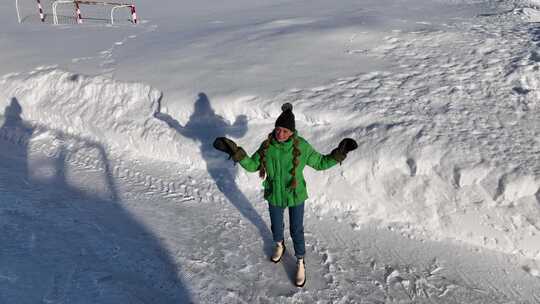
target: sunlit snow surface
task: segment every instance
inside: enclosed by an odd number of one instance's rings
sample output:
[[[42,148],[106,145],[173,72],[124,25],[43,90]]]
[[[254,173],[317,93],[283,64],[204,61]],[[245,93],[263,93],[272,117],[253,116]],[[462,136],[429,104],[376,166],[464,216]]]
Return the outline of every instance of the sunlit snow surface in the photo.
[[[126,22],[113,26],[101,22],[55,25],[28,20],[18,25],[13,3],[0,4],[2,31],[0,35],[0,158],[0,303],[520,303],[538,303],[540,243],[539,93],[540,39],[538,4],[532,1],[339,1],[235,1],[217,4],[212,1],[138,1],[139,25]],[[268,252],[272,247],[266,206],[260,192],[260,179],[239,169],[210,146],[215,137],[228,135],[252,154],[271,130],[283,102],[293,103],[299,133],[326,154],[344,137],[356,138],[360,146],[342,165],[324,172],[306,171],[309,194],[306,216],[308,284],[303,290],[292,286],[294,263],[291,252],[280,266],[268,263]]]

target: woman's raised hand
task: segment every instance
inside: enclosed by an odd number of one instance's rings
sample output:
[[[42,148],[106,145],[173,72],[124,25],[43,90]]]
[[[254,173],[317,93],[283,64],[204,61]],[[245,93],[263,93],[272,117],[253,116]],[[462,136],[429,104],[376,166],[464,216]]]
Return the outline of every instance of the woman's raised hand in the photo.
[[[340,163],[344,160],[346,159],[347,154],[351,151],[355,150],[358,146],[355,140],[351,138],[345,138],[339,143],[338,147],[333,150],[330,154],[334,159]]]
[[[243,148],[237,146],[235,142],[225,137],[217,137],[213,143],[213,147],[218,150],[226,153],[229,154],[229,158],[232,158],[235,162],[239,162],[240,161],[247,156],[247,155]]]

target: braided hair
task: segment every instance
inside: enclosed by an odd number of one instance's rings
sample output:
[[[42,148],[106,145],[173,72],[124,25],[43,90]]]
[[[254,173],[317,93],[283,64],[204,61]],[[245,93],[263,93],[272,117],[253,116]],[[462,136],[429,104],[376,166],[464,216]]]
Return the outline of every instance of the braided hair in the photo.
[[[297,187],[296,170],[300,162],[299,158],[301,154],[300,147],[299,149],[300,142],[295,133],[293,136],[293,167],[291,171],[292,179],[290,186],[293,190]],[[268,149],[273,138],[274,132],[270,132],[266,140],[262,143],[261,148],[259,151],[260,160],[259,173],[260,178],[264,179],[266,176],[266,153]]]

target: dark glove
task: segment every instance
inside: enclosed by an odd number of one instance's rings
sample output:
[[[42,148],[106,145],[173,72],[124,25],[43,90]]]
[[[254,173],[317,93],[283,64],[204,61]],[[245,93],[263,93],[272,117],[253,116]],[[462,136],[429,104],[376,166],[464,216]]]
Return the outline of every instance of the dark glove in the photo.
[[[235,142],[225,137],[219,137],[214,140],[213,147],[216,149],[226,153],[230,155],[228,156],[231,158],[236,162],[240,161],[247,156],[247,155],[243,148],[237,146]]]
[[[338,147],[333,150],[330,154],[334,159],[340,163],[347,158],[346,157],[348,152],[355,150],[358,146],[355,140],[350,138],[345,138],[339,143]]]

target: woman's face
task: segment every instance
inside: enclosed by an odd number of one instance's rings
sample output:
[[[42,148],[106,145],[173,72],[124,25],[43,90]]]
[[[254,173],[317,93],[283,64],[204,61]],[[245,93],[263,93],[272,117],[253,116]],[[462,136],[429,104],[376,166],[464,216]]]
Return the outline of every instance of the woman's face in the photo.
[[[276,127],[275,130],[275,136],[277,141],[279,142],[283,142],[288,140],[294,133],[294,132],[286,128],[280,127]]]

